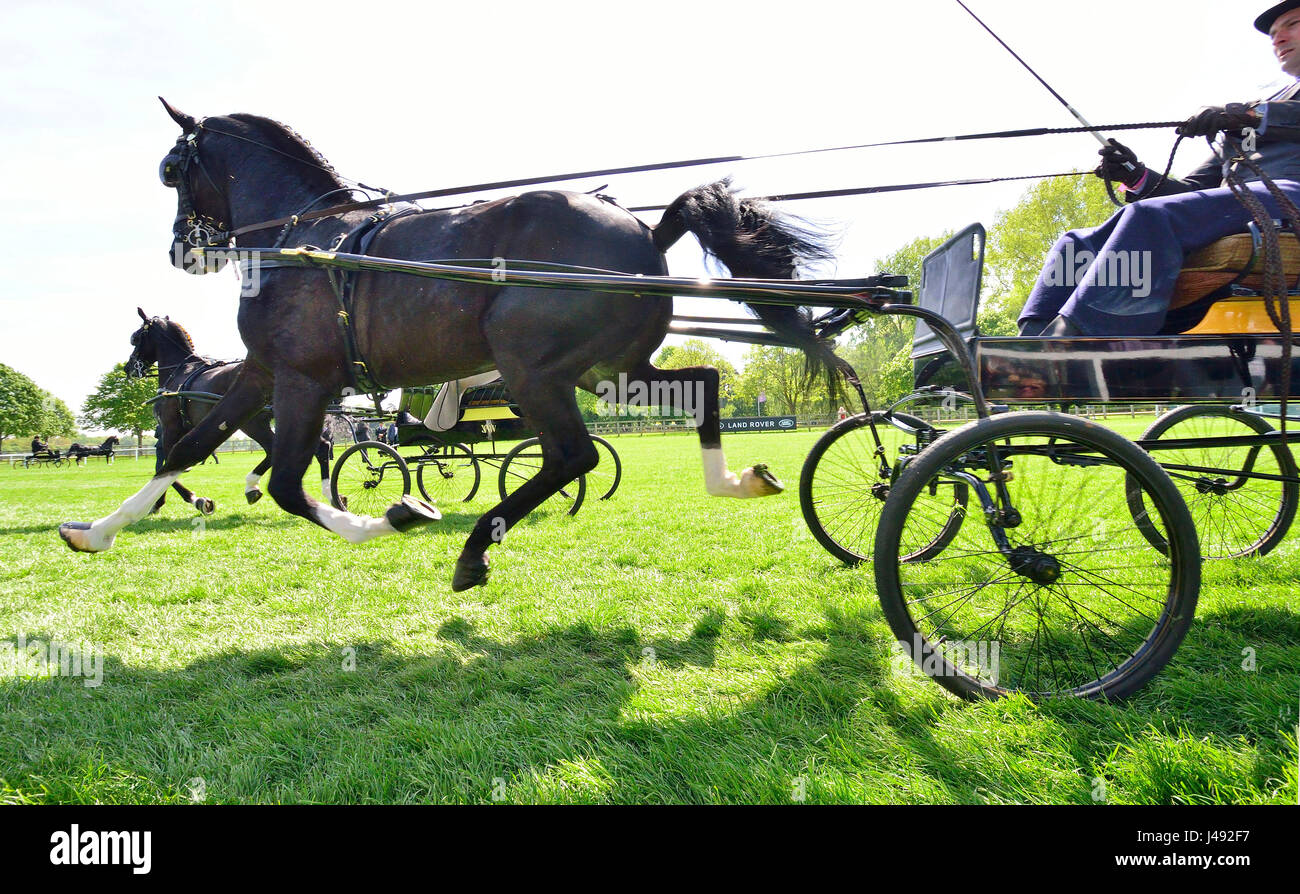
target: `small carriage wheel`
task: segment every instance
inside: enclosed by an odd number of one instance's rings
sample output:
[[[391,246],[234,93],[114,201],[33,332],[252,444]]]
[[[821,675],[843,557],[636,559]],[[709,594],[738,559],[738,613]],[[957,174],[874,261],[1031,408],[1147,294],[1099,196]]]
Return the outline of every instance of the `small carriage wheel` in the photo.
[[[539,471],[542,464],[542,450],[539,438],[531,438],[521,442],[509,451],[501,462],[498,479],[499,493],[502,501]],[[542,504],[539,509],[551,511],[562,506],[567,515],[575,515],[583,503],[586,491],[586,476],[579,476]]]
[[[585,475],[588,485],[593,489],[593,493],[598,493],[597,500],[607,500],[616,492],[621,480],[621,461],[613,445],[601,437],[592,435],[592,440],[596,446],[600,457],[597,467]]]
[[[891,419],[915,431],[932,429],[927,422],[907,414],[876,412],[872,414],[886,455],[876,457],[876,445],[865,413],[838,422],[816,442],[805,461],[800,477],[799,496],[803,516],[815,539],[835,557],[852,566],[871,558],[877,523],[891,487],[905,461],[900,448],[917,443],[917,436],[891,423]],[[923,497],[932,504],[933,538],[918,547],[910,559],[926,559],[938,554],[958,534],[965,516],[969,492],[966,483],[934,479]]]
[[[335,463],[331,477],[331,501],[334,506],[356,514],[380,517],[390,507],[410,492],[411,474],[405,462],[393,447],[376,441],[363,441],[348,448]]]
[[[481,472],[477,459],[471,451],[462,444],[433,445],[417,459],[416,482],[421,494],[431,503],[467,502],[473,499],[480,484]]]
[[[1298,468],[1288,445],[1280,444],[1268,447],[1222,446],[1172,450],[1156,449],[1151,454],[1171,476],[1186,501],[1197,529],[1204,558],[1211,559],[1262,556],[1277,546],[1288,533],[1300,501],[1300,483],[1230,474],[1239,470],[1296,479]],[[1263,417],[1224,406],[1189,406],[1178,407],[1157,419],[1142,435],[1142,440],[1203,438],[1272,433],[1276,429]],[[1159,549],[1165,548],[1161,532],[1146,522],[1147,508],[1140,487],[1131,487],[1128,500],[1130,511],[1150,543]]]
[[[1075,417],[1045,412],[1018,412],[974,421],[940,438],[901,473],[882,512],[874,550],[875,581],[884,613],[900,645],[921,672],[961,697],[994,697],[1017,691],[1032,695],[1122,698],[1138,690],[1171,659],[1192,623],[1201,580],[1199,546],[1191,517],[1177,487],[1150,455],[1113,431]],[[979,499],[982,517],[972,518],[942,553],[928,560],[909,560],[915,540],[929,537],[933,520],[922,497],[933,479],[965,480]],[[1129,483],[1140,488],[1167,546],[1157,549],[1138,528],[1125,503]]]

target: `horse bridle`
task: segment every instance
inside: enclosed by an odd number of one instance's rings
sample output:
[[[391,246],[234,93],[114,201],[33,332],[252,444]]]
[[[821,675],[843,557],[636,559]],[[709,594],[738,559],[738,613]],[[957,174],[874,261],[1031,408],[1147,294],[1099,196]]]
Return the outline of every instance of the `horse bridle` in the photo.
[[[124,368],[128,376],[134,378],[145,378],[146,367],[139,355],[142,339],[154,326],[158,318],[154,317],[146,321],[132,333],[130,341],[134,349]],[[191,346],[182,342],[164,328],[161,335],[177,347],[187,351],[186,356],[178,363],[165,366],[154,360],[158,367],[160,382],[164,370],[177,368],[191,362],[191,358],[202,360],[193,350]]]
[[[279,248],[299,221],[332,215],[352,207],[373,207],[386,202],[381,200],[332,207],[316,211],[310,211],[323,200],[339,192],[352,192],[353,187],[342,187],[331,190],[313,199],[297,213],[284,218],[244,226],[234,230],[228,230],[224,221],[197,212],[189,185],[191,171],[196,168],[218,196],[222,194],[200,156],[198,142],[201,132],[206,130],[246,142],[310,167],[329,169],[289,154],[260,141],[226,131],[205,127],[205,119],[197,122],[192,132],[182,135],[171,152],[160,162],[159,177],[164,186],[178,190],[179,207],[173,228],[174,241],[195,248],[227,247],[236,236],[281,225],[282,229],[272,248]],[[363,184],[357,185],[362,189],[381,191]]]
[[[192,132],[182,135],[171,152],[160,163],[159,176],[163,185],[177,190],[179,207],[173,228],[174,242],[181,243],[193,248],[224,247],[230,243],[230,235],[223,221],[209,215],[199,213],[195,207],[190,187],[191,171],[196,168],[218,196],[223,195],[199,154],[197,143],[202,126],[201,120]]]

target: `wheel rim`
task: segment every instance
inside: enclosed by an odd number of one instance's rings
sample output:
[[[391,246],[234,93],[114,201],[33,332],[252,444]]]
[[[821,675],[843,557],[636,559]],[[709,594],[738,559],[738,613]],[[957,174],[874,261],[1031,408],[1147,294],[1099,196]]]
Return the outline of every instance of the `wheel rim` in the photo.
[[[420,458],[417,473],[417,484],[423,496],[436,505],[444,503],[465,502],[472,498],[479,484],[480,470],[476,458],[462,445],[434,446]]]
[[[332,483],[334,498],[345,502],[346,510],[355,514],[378,517],[410,491],[410,479],[404,463],[392,448],[376,443],[352,446],[336,464]]]
[[[521,443],[508,454],[501,467],[498,482],[500,495],[503,500],[538,473],[543,461],[541,444],[536,438]],[[579,476],[533,510],[533,513],[558,513],[575,514],[582,504],[586,489],[585,476]]]
[[[818,541],[841,560],[853,565],[871,558],[878,521],[898,466],[909,458],[902,451],[908,447],[914,456],[917,437],[892,425],[880,414],[876,414],[876,427],[885,451],[886,468],[882,468],[881,459],[875,455],[876,443],[865,417],[853,419],[831,430],[810,456],[801,479],[801,500],[808,523]],[[968,494],[965,484],[936,481],[933,494],[927,488],[926,499],[933,501],[931,538],[918,544],[913,558],[922,558],[941,550],[963,521]],[[898,417],[911,427],[924,426],[924,422],[908,417]]]
[[[1288,447],[1280,445],[1271,447],[1216,446],[1153,451],[1153,456],[1168,470],[1188,506],[1199,535],[1203,556],[1209,560],[1267,554],[1284,537],[1295,514],[1298,486],[1293,483],[1230,474],[1242,470],[1271,475],[1295,476],[1296,468]],[[1176,410],[1154,423],[1143,439],[1160,440],[1238,436],[1270,432],[1274,428],[1260,417],[1250,417],[1219,407],[1187,407]],[[1163,540],[1156,531],[1146,531],[1155,546],[1163,547]],[[1146,507],[1145,500],[1129,498],[1136,512]],[[1179,466],[1221,471],[1198,471]]]
[[[1057,430],[977,440],[944,463],[943,478],[963,471],[988,480],[987,447],[992,442],[1009,462],[1011,504],[1021,515],[1018,526],[1003,528],[1013,553],[1006,555],[995,545],[990,524],[972,517],[942,553],[926,561],[906,561],[935,525],[932,506],[908,499],[918,489],[916,479],[897,489],[900,500],[877,544],[890,553],[888,575],[878,575],[885,556],[877,558],[878,584],[890,623],[903,646],[940,683],[962,695],[996,695],[1015,690],[1037,695],[1124,696],[1141,685],[1168,660],[1190,623],[1200,576],[1194,531],[1178,532],[1164,551],[1151,544],[1129,511],[1125,496],[1132,485],[1141,488],[1150,512],[1149,525],[1166,537],[1188,518],[1174,487],[1136,446],[1110,438],[1067,437]],[[1088,448],[1106,463],[1084,465],[1060,459],[1061,448]],[[1050,449],[1058,451],[1058,462],[1041,454]],[[981,514],[982,505],[972,500],[971,515]]]
[[[599,460],[597,467],[586,474],[586,483],[589,494],[599,500],[606,500],[613,496],[621,480],[621,461],[613,447],[609,442],[599,437],[593,437],[593,442],[597,449]]]

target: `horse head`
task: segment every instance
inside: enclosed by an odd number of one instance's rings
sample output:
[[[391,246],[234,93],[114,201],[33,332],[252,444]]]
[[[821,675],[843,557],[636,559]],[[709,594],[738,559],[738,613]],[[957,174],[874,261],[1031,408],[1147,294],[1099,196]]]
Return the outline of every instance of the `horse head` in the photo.
[[[213,170],[213,163],[202,158],[199,153],[202,122],[176,109],[159,97],[168,113],[182,129],[182,135],[160,163],[159,176],[164,186],[175,189],[177,193],[177,211],[173,224],[173,238],[168,257],[173,265],[191,274],[216,272],[224,268],[227,258],[223,250],[231,241],[225,224],[230,218],[228,201]],[[195,249],[203,249],[201,256],[194,254]]]
[[[149,318],[141,308],[136,309],[143,322],[131,335],[130,340],[133,350],[124,366],[126,374],[129,378],[143,378],[147,372],[157,361],[157,346],[154,328],[159,318]]]
[[[167,317],[149,316],[140,308],[136,309],[143,322],[132,334],[130,340],[133,350],[125,365],[126,375],[133,378],[142,378],[154,364],[160,364],[160,373],[163,364],[174,366],[195,355],[192,339],[181,325],[172,321]]]
[[[158,172],[163,185],[178,191],[170,259],[173,265],[196,275],[221,269],[229,257],[223,250],[234,241],[233,233],[238,229],[330,204],[327,197],[341,193],[344,199],[351,193],[326,160],[293,130],[273,120],[241,113],[197,120],[162,101],[167,112],[183,133],[162,161]],[[248,230],[253,245],[269,245],[279,227]]]

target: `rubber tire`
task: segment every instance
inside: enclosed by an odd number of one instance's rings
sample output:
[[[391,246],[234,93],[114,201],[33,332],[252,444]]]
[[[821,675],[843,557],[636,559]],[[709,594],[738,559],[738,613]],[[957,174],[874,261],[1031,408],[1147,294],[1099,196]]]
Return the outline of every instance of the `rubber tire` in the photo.
[[[1203,556],[1209,559],[1234,558],[1265,555],[1277,546],[1286,536],[1294,520],[1300,498],[1300,484],[1294,481],[1284,483],[1277,511],[1270,526],[1259,539],[1229,553]],[[1188,405],[1175,408],[1157,419],[1141,436],[1141,440],[1156,440],[1176,425],[1188,419],[1207,416],[1219,416],[1237,421],[1256,434],[1266,434],[1277,431],[1269,421],[1257,415],[1243,412],[1234,412],[1225,406],[1201,405]],[[1164,538],[1157,530],[1141,521],[1145,508],[1139,487],[1131,487],[1128,496],[1129,509],[1139,528],[1150,543],[1158,549],[1164,549]],[[1278,465],[1278,473],[1285,476],[1297,477],[1300,473],[1290,448],[1285,444],[1270,448],[1259,448],[1271,450]],[[1217,468],[1231,468],[1223,463],[1215,462]],[[1159,461],[1162,451],[1151,454]],[[1176,470],[1174,474],[1191,474],[1181,470]],[[1188,487],[1182,484],[1176,479],[1175,486]]]
[[[462,444],[431,446],[423,455],[416,459],[416,484],[423,497],[430,503],[436,506],[439,501],[427,491],[425,484],[425,471],[427,466],[438,464],[432,459],[435,451],[444,454],[441,458],[454,457],[456,462],[468,460],[467,476],[472,474],[472,483],[464,497],[452,502],[470,502],[476,494],[481,482],[481,471],[479,461],[470,450]],[[471,474],[468,469],[473,469]]]
[[[521,442],[508,452],[501,463],[498,478],[498,489],[501,500],[505,500],[520,484],[532,477],[532,475],[512,478],[509,471],[510,464],[517,459],[519,465],[527,465],[535,471],[540,465],[540,459],[533,464],[531,456],[519,457],[526,451],[540,448],[540,439],[534,437]],[[586,483],[585,476],[579,476],[576,480],[576,490],[566,513],[571,516],[575,515],[581,507],[586,493]],[[564,499],[559,493],[550,497],[542,506],[557,498]],[[570,491],[575,486],[572,482],[564,487]]]
[[[399,502],[401,496],[409,495],[411,491],[411,474],[405,462],[393,447],[377,441],[364,441],[348,447],[335,463],[331,476],[331,503],[336,508],[356,513],[355,507],[344,505],[340,500],[350,495],[340,494],[339,485],[340,473],[351,459],[356,465],[366,462],[366,457],[360,454],[364,451],[379,453],[384,462],[394,462],[401,474],[403,487],[402,493],[393,503]]]
[[[1122,699],[1140,689],[1171,660],[1193,622],[1200,584],[1201,564],[1198,539],[1186,505],[1176,485],[1151,456],[1119,434],[1078,417],[1048,412],[1016,412],[973,421],[943,436],[909,464],[896,483],[885,506],[877,532],[874,561],[876,588],[886,618],[896,638],[916,663],[937,662],[941,666],[933,678],[954,694],[968,699],[1000,697],[1017,691],[983,682],[962,672],[933,648],[915,626],[902,591],[898,553],[902,531],[915,498],[935,475],[974,448],[991,440],[1036,433],[1068,439],[1099,448],[1150,489],[1167,529],[1174,533],[1170,582],[1162,613],[1140,647],[1118,667],[1098,679],[1066,690],[1039,694],[1052,696],[1063,695],[1103,699]],[[988,474],[987,468],[976,468],[978,478]]]
[[[621,460],[613,445],[603,438],[598,436],[592,436],[592,440],[596,445],[601,458],[596,470],[603,469],[608,460],[613,469],[612,480],[604,493],[595,498],[599,500],[609,500],[616,491],[621,481]],[[604,482],[604,475],[596,476],[592,472],[587,475],[590,484],[594,484],[598,481]],[[608,454],[607,458],[600,449],[602,446]]]
[[[837,441],[869,425],[867,414],[859,414],[840,421],[826,432],[814,445],[802,467],[799,486],[800,505],[805,522],[816,540],[836,558],[850,566],[869,560],[868,550],[856,551],[852,545],[839,542],[825,527],[817,512],[818,505],[814,498],[814,487],[819,466],[826,454]],[[960,508],[952,513],[945,525],[933,541],[913,557],[918,560],[930,558],[942,551],[958,534],[964,519],[969,493],[967,486],[954,486],[954,495]],[[932,428],[924,420],[902,413],[887,414],[878,410],[872,414],[878,427],[893,428],[888,420],[891,416],[911,428]],[[894,466],[891,477],[897,478],[901,464],[898,457],[886,457]],[[883,509],[884,501],[878,501],[879,509]]]

